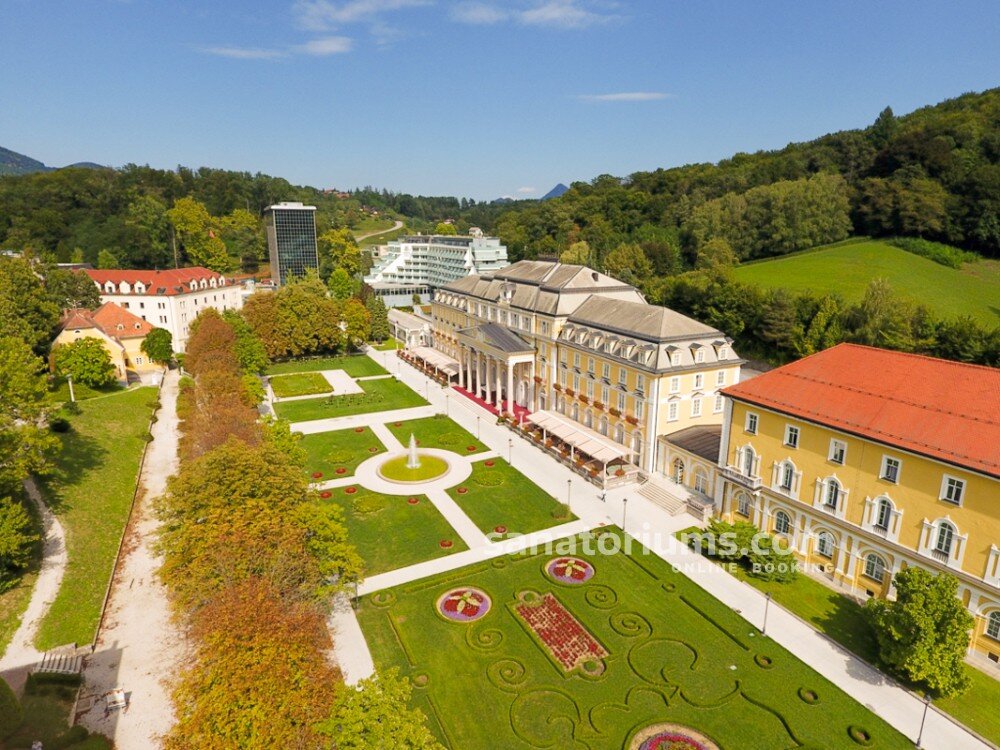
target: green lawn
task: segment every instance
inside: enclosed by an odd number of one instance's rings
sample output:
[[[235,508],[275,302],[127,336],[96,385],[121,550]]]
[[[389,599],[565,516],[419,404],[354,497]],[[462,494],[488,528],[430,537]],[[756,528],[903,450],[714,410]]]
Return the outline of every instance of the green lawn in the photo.
[[[558,584],[543,572],[553,555],[513,556],[480,563],[364,597],[358,615],[378,669],[396,666],[415,683],[414,702],[428,717],[428,726],[448,748],[572,748],[576,750],[626,748],[634,734],[646,727],[671,721],[704,733],[727,750],[771,750],[775,748],[859,748],[848,736],[848,727],[859,726],[871,735],[870,747],[886,750],[912,749],[912,742],[771,640],[763,638],[745,620],[656,557],[644,554],[636,542],[631,553],[596,554],[593,549],[576,553],[595,568],[594,576],[583,585]],[[553,596],[557,639],[581,626],[573,640],[593,639],[608,655],[592,654],[589,662],[567,672],[547,645],[554,640],[533,631],[515,611],[524,592]],[[493,599],[489,611],[478,621],[463,624],[447,620],[436,611],[440,596],[467,585],[479,588]],[[819,701],[810,705],[799,695],[813,690]]]
[[[727,567],[735,576],[765,593],[771,593],[774,601],[812,625],[818,630],[871,664],[879,664],[879,652],[873,631],[865,619],[862,607],[858,603],[809,576],[801,574],[789,583],[768,582],[751,576],[738,566]],[[973,686],[963,695],[952,698],[935,700],[935,705],[996,744],[1000,744],[1000,715],[995,708],[1000,705],[1000,682],[969,666],[968,670]]]
[[[330,393],[333,389],[330,383],[321,373],[314,372],[275,376],[270,378],[270,384],[275,396],[279,398],[284,398],[316,394]]]
[[[41,623],[35,639],[35,646],[42,650],[69,643],[88,644],[94,637],[104,596],[113,567],[118,546],[128,515],[138,476],[139,461],[146,444],[150,414],[158,392],[151,388],[138,388],[106,398],[81,402],[79,415],[64,413],[72,425],[71,431],[60,436],[63,445],[55,461],[55,471],[45,482],[43,491],[52,511],[58,515],[67,535],[68,564],[57,596]]]
[[[408,445],[410,435],[414,434],[420,447],[441,449],[469,455],[488,450],[485,445],[451,419],[443,415],[435,415],[431,417],[386,424],[388,428],[404,446]],[[469,451],[468,447],[474,447],[475,451]]]
[[[399,348],[399,343],[395,338],[390,338],[379,344],[373,344],[372,347],[378,351],[393,351]]]
[[[984,260],[965,265],[962,269],[953,269],[879,241],[865,241],[843,244],[737,267],[735,273],[737,279],[771,288],[784,288],[794,291],[836,292],[849,301],[859,301],[870,279],[885,277],[897,293],[910,297],[946,318],[968,313],[986,325],[1000,325],[1000,260]]]
[[[314,478],[314,481],[326,481],[342,476],[351,476],[361,462],[375,455],[385,452],[386,448],[375,434],[367,427],[303,435],[299,443],[307,453],[306,470],[310,477],[317,472],[323,473],[322,477]],[[345,469],[339,473],[337,469]]]
[[[95,389],[81,383],[75,383],[73,387],[73,396],[78,401],[82,401],[119,392],[124,389],[118,384],[105,388]],[[49,400],[55,405],[71,401],[68,383],[64,377],[51,380],[49,388]]]
[[[314,372],[324,370],[343,370],[350,376],[355,378],[389,374],[384,368],[368,356],[364,354],[294,360],[272,364],[268,369],[266,375],[277,375],[293,373]]]
[[[449,489],[448,493],[480,530],[487,534],[492,533],[497,526],[503,526],[512,534],[526,534],[574,520],[576,516],[571,514],[557,519],[556,514],[561,513],[565,506],[544,492],[528,478],[499,458],[474,463],[472,475],[462,485]]]
[[[355,545],[365,564],[365,574],[371,576],[468,549],[464,542],[426,496],[414,494],[417,504],[410,504],[407,497],[383,495],[356,486],[352,488],[336,488],[328,491],[332,496],[321,501],[335,503],[343,508],[350,541]],[[451,548],[441,548],[441,540],[451,540]]]
[[[363,248],[375,245],[382,245],[387,243],[392,240],[397,239],[402,235],[412,234],[412,230],[405,226],[398,229],[365,238],[359,241],[359,245]]]
[[[350,229],[355,236],[362,234],[390,229],[394,226],[395,220],[389,218],[366,216]]]
[[[278,417],[293,422],[307,421],[406,408],[426,405],[427,401],[403,383],[391,377],[358,382],[364,393],[273,403],[274,409]]]
[[[73,742],[69,730],[68,717],[73,708],[77,688],[70,684],[47,684],[35,685],[32,679],[26,688],[22,703],[24,710],[24,720],[18,729],[2,743],[5,750],[29,750],[35,740],[41,741],[46,748],[65,748],[69,750],[109,750],[112,746],[110,741],[99,735],[91,735],[80,741]]]
[[[409,464],[409,456],[403,455],[384,461],[379,468],[381,475],[390,480],[401,482],[415,482],[432,480],[442,476],[449,470],[448,462],[437,456],[427,455],[419,456],[418,465],[411,468]]]

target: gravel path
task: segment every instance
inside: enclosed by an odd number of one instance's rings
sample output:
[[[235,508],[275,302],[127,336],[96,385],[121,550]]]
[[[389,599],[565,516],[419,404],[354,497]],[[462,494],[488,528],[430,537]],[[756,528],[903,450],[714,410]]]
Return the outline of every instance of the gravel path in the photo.
[[[32,645],[38,626],[58,592],[67,562],[65,535],[60,523],[45,504],[33,480],[26,480],[25,487],[28,495],[39,511],[42,523],[43,543],[43,557],[32,595],[18,628],[0,661],[0,674],[19,695],[23,689],[26,678],[31,668],[41,661],[42,654]]]
[[[176,370],[166,374],[160,393],[161,408],[152,430],[154,438],[148,449],[141,477],[143,491],[131,518],[122,559],[116,575],[107,611],[94,654],[88,658],[85,670],[85,694],[98,696],[115,687],[124,688],[131,704],[127,713],[114,712],[105,718],[103,703],[99,701],[78,719],[80,724],[113,739],[118,750],[137,750],[161,746],[160,737],[170,729],[174,719],[167,681],[180,670],[186,652],[181,634],[171,621],[167,593],[155,574],[162,560],[151,550],[158,524],[152,512],[153,501],[165,491],[167,479],[177,470],[178,424],[176,409],[179,376]]]

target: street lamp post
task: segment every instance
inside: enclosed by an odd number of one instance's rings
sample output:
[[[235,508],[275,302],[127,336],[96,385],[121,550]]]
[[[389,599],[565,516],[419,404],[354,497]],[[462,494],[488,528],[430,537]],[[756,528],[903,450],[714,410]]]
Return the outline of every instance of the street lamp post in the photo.
[[[512,464],[512,438],[508,438],[508,464]]]
[[[480,417],[478,414],[476,417],[476,436],[477,440],[480,439]]]
[[[627,506],[628,498],[624,496],[623,501],[622,529],[623,533],[625,532],[626,522]]]
[[[69,389],[70,401],[75,403],[75,395],[73,387],[72,379],[71,375],[67,374],[67,382]]]
[[[772,597],[770,592],[766,593],[765,609],[762,630],[762,635],[766,636],[766,631],[769,608],[769,605]]]
[[[567,479],[567,507],[571,507],[571,493],[572,479]]]
[[[923,748],[922,741],[925,724],[929,706],[930,704],[930,698],[929,694],[925,694],[924,699],[924,708],[921,721],[920,729],[916,745],[917,748]]]
[[[446,416],[449,416],[449,395],[451,395],[447,392],[446,391],[445,396]]]

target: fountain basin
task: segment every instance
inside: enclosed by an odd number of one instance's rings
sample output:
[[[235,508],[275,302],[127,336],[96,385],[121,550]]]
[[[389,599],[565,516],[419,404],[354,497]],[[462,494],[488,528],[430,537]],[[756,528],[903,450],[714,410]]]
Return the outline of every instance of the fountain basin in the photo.
[[[445,475],[449,470],[449,463],[443,458],[421,452],[419,456],[419,465],[412,468],[408,465],[411,457],[407,454],[397,455],[382,462],[377,469],[378,476],[389,481],[401,483],[417,483],[437,479]]]

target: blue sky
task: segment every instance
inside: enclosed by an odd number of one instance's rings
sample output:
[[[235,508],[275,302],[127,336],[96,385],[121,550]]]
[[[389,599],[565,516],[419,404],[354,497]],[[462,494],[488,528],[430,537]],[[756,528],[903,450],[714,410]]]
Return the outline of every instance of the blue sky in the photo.
[[[899,114],[961,93],[1000,85],[1000,6],[999,2],[700,0],[205,0],[0,0],[0,144],[55,166],[84,159],[117,166],[131,161],[168,169],[178,164],[265,172],[314,186],[347,188],[367,184],[413,193],[463,195],[481,199],[542,194],[556,183],[729,157],[734,152],[773,148],[835,130],[865,126],[888,104]]]

